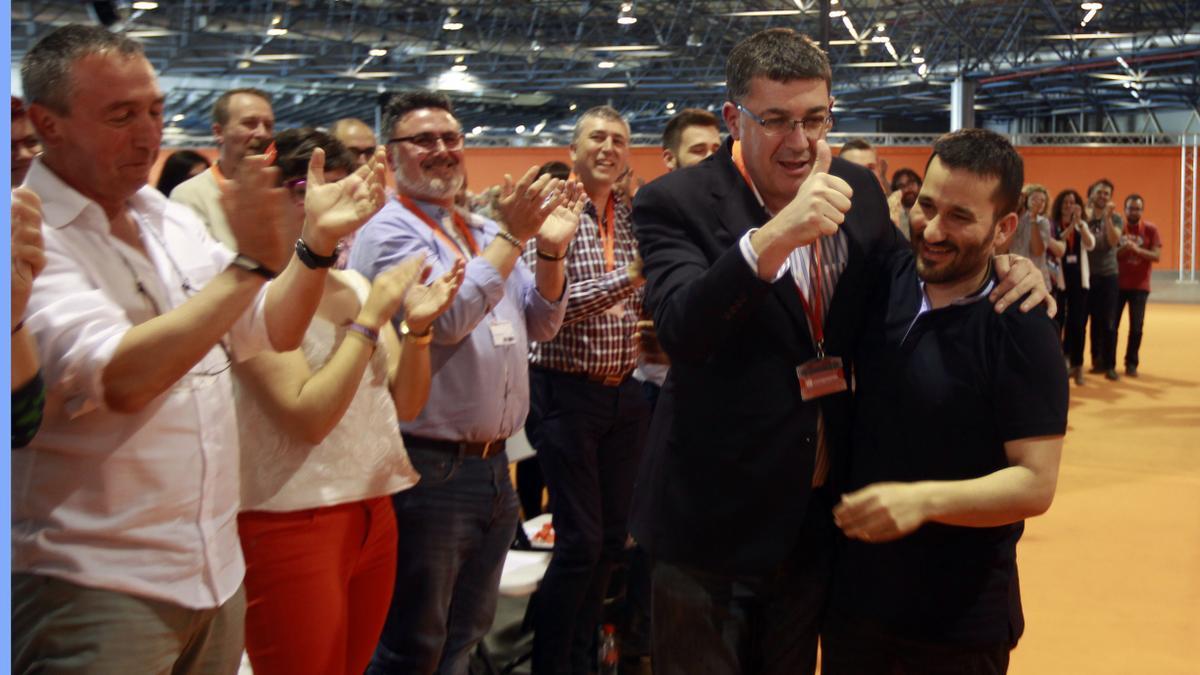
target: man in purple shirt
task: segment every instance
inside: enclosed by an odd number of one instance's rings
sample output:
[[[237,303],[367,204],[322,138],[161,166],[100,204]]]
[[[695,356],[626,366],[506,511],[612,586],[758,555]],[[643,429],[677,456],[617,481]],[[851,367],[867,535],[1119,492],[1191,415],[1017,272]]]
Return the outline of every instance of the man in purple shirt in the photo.
[[[582,201],[578,187],[547,176],[535,180],[536,166],[514,185],[509,180],[497,205],[502,224],[455,209],[453,199],[465,180],[462,129],[446,96],[430,92],[410,92],[394,96],[386,112],[388,160],[397,180],[397,196],[361,230],[350,257],[350,267],[372,277],[410,255],[425,254],[435,276],[465,263],[465,279],[454,302],[425,335],[403,334],[404,341],[431,341],[432,382],[427,405],[415,420],[400,425],[411,461],[423,478],[416,487],[392,496],[400,533],[394,599],[368,673],[466,673],[470,652],[490,627],[494,614],[501,567],[518,523],[518,506],[508,473],[505,439],[523,425],[529,407],[528,341],[551,339],[558,331],[566,309],[563,259],[577,227]],[[519,258],[529,240],[534,240],[539,257],[532,269]]]

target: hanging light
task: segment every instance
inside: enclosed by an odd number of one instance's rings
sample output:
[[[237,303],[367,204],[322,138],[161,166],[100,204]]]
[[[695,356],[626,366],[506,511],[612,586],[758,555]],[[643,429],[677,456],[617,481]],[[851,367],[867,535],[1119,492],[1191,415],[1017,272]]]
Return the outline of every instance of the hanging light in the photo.
[[[619,15],[618,13],[617,23],[623,25],[630,25],[635,24],[638,20],[633,14],[633,2],[626,2],[621,4]]]
[[[452,31],[460,30],[465,26],[457,17],[459,10],[455,7],[449,7],[447,10],[447,17],[442,26],[443,30]]]

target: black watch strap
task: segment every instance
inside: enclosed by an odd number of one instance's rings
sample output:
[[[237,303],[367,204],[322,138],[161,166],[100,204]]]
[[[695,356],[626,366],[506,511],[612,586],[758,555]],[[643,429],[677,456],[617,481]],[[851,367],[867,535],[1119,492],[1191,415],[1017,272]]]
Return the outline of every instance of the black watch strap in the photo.
[[[231,262],[230,265],[261,276],[269,281],[276,277],[276,273],[267,268],[258,261],[243,254],[238,253]]]
[[[315,253],[309,249],[307,245],[301,237],[296,242],[295,249],[297,256],[304,265],[310,269],[330,268],[337,262],[340,246],[336,247],[332,254],[328,256],[322,256]]]

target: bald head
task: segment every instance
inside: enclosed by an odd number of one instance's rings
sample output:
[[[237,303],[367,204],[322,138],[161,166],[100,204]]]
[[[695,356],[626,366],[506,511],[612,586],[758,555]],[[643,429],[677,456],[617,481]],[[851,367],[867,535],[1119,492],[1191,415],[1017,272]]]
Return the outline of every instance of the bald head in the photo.
[[[375,149],[377,142],[375,134],[371,127],[361,120],[356,118],[343,118],[335,122],[329,131],[354,157],[356,167],[361,166],[369,160]]]

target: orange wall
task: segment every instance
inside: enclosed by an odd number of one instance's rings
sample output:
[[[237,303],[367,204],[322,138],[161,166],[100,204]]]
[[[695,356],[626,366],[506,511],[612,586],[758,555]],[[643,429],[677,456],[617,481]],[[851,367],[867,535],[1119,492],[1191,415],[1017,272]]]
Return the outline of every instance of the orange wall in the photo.
[[[1167,147],[1100,147],[1034,146],[1019,148],[1025,163],[1026,181],[1045,184],[1052,198],[1058,191],[1070,187],[1084,194],[1088,185],[1098,178],[1106,177],[1116,185],[1115,199],[1122,206],[1125,196],[1133,192],[1141,193],[1146,203],[1146,218],[1158,226],[1163,242],[1162,258],[1158,269],[1177,269],[1179,264],[1178,252],[1179,228],[1179,149]],[[569,161],[569,150],[564,147],[541,147],[531,148],[488,147],[466,149],[466,160],[470,187],[474,192],[502,181],[506,172],[517,177],[530,167],[554,160]],[[914,168],[922,176],[930,150],[923,147],[884,146],[877,149],[879,157],[888,162],[889,174],[902,167]],[[659,147],[634,147],[631,154],[631,163],[636,176],[648,182],[666,172]],[[195,149],[210,156],[216,153],[210,148]],[[152,173],[152,182],[157,179],[157,166]],[[164,151],[160,157],[160,163],[171,151]]]

